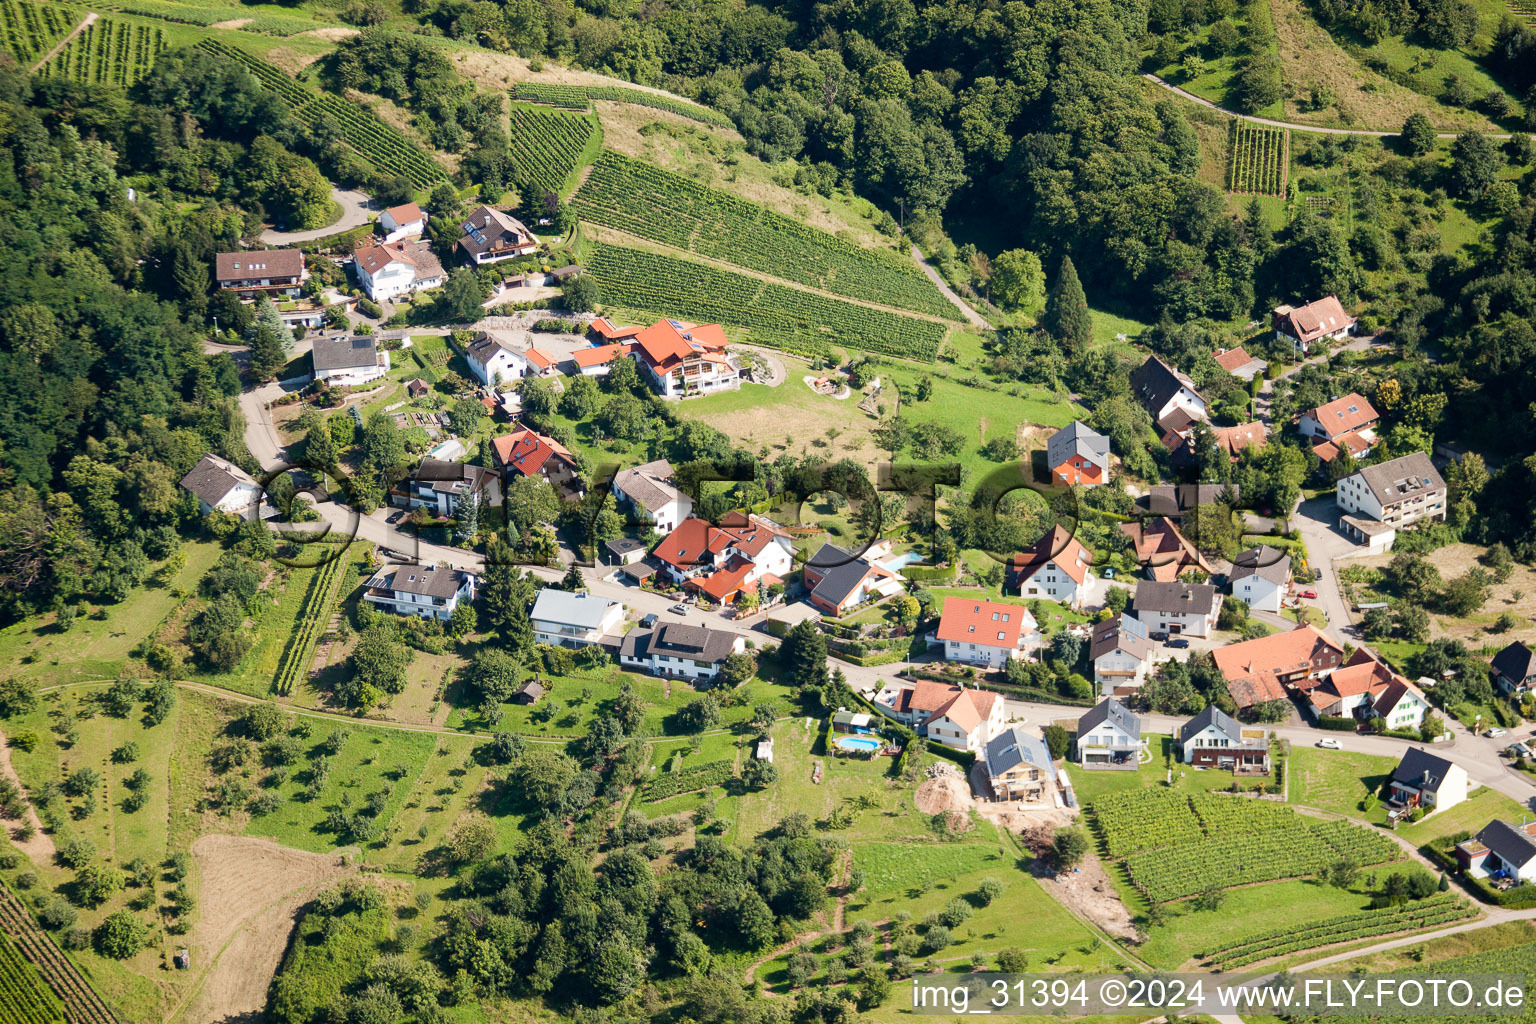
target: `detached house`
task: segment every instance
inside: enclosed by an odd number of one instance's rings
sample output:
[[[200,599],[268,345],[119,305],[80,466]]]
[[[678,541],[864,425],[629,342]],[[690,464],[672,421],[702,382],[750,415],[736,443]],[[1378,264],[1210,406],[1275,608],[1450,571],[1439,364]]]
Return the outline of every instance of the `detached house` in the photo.
[[[1337,717],[1352,717],[1362,720],[1381,719],[1387,729],[1418,729],[1429,709],[1427,698],[1419,688],[1399,675],[1367,649],[1362,647],[1356,650],[1347,661],[1307,693],[1312,706],[1319,715]]]
[[[673,469],[667,460],[656,460],[645,464],[619,471],[615,476],[612,485],[616,500],[648,519],[655,530],[661,533],[669,533],[692,514],[693,500],[673,484]]]
[[[1447,486],[1425,452],[1415,452],[1396,459],[1366,467],[1340,480],[1336,487],[1336,500],[1340,508],[1351,515],[1399,528],[1424,520],[1445,520],[1447,505]]]
[[[855,556],[834,544],[825,543],[803,567],[803,576],[810,603],[827,614],[840,617],[855,606],[903,592],[904,585],[899,575],[863,556]]]
[[[1155,485],[1150,488],[1147,497],[1140,502],[1150,514],[1180,521],[1186,512],[1219,500],[1235,507],[1240,497],[1240,489],[1236,484],[1202,483],[1175,485]]]
[[[772,522],[758,515],[733,512],[726,516],[719,527],[699,518],[686,518],[653,552],[672,580],[721,604],[731,602],[745,589],[782,583],[794,568],[790,536]]]
[[[1094,625],[1089,650],[1089,657],[1094,667],[1094,680],[1100,694],[1122,694],[1143,684],[1154,653],[1154,645],[1148,637],[1146,626],[1137,618],[1122,613]]]
[[[383,242],[394,242],[409,237],[421,236],[425,231],[427,216],[416,203],[409,203],[391,208],[382,211],[379,223],[384,233]]]
[[[1210,576],[1215,571],[1195,546],[1181,532],[1170,518],[1160,517],[1149,523],[1135,521],[1121,524],[1120,529],[1130,538],[1136,557],[1150,580],[1166,583],[1176,581],[1187,572],[1194,571]]]
[[[1300,307],[1282,305],[1273,309],[1273,324],[1277,340],[1290,341],[1294,349],[1306,353],[1312,344],[1323,338],[1341,339],[1353,333],[1357,320],[1345,312],[1337,296],[1332,295]]]
[[[460,601],[473,601],[476,593],[476,577],[469,573],[445,567],[424,567],[416,565],[389,566],[370,579],[362,595],[363,599],[395,614],[449,620]]]
[[[1514,695],[1536,690],[1536,653],[1524,643],[1517,641],[1508,645],[1494,656],[1491,665],[1493,680],[1504,693]]]
[[[315,337],[311,350],[312,374],[314,380],[337,386],[349,386],[367,383],[385,376],[391,368],[390,354],[378,348],[375,335],[341,336]]]
[[[1041,738],[1028,733],[1022,726],[1012,726],[999,733],[985,746],[985,764],[994,800],[1038,800],[1049,786],[1057,782],[1057,773],[1046,744]]]
[[[198,499],[200,510],[204,516],[214,511],[237,515],[244,519],[257,520],[264,492],[263,486],[237,465],[210,452],[202,458],[195,467],[182,478],[179,485]]]
[[[874,699],[875,706],[888,716],[911,726],[921,735],[955,749],[968,750],[981,754],[986,744],[1005,727],[1004,701],[998,693],[954,685],[919,680],[915,685],[908,683],[893,683],[881,690]]]
[[[625,634],[620,646],[620,665],[663,677],[686,678],[696,683],[714,679],[721,671],[729,655],[745,651],[745,640],[738,634],[678,623],[665,623],[654,629],[635,629]]]
[[[1148,411],[1163,433],[1183,433],[1195,421],[1207,419],[1206,402],[1188,376],[1173,368],[1156,356],[1150,356],[1142,366],[1132,373],[1130,381],[1132,394]]]
[[[574,593],[545,586],[539,593],[529,614],[536,640],[540,643],[571,648],[580,648],[602,643],[607,639],[615,640],[623,618],[624,607],[621,603],[584,592]]]
[[[1232,349],[1218,349],[1213,356],[1220,367],[1230,374],[1246,382],[1261,374],[1269,366],[1265,360],[1250,356],[1242,347]]]
[[[1389,802],[1395,806],[1441,810],[1447,809],[1467,799],[1469,787],[1468,775],[1462,767],[1420,748],[1414,747],[1406,751],[1391,776],[1389,784]]]
[[[297,249],[278,249],[217,253],[215,259],[215,283],[219,290],[233,292],[240,301],[248,304],[256,302],[264,295],[271,298],[277,306],[280,318],[289,326],[297,324],[316,326],[323,321],[323,306],[304,297],[301,286],[309,276],[302,251]]]
[[[1055,526],[1030,551],[1016,555],[1010,566],[1011,584],[1019,589],[1020,596],[1052,599],[1078,609],[1082,608],[1091,593],[1093,579],[1089,569],[1093,558],[1088,549],[1063,527]]]
[[[462,225],[463,233],[456,246],[467,261],[476,265],[485,265],[532,254],[538,251],[539,244],[522,222],[505,212],[482,205],[471,212]]]
[[[1464,870],[1475,876],[1516,883],[1536,881],[1536,821],[1517,825],[1495,818],[1472,838],[1457,845],[1457,858]]]
[[[1109,478],[1110,441],[1107,437],[1094,431],[1078,420],[1051,436],[1047,444],[1047,463],[1055,483],[1090,487],[1106,483]]]
[[[1343,659],[1343,647],[1313,626],[1300,626],[1290,631],[1219,647],[1211,651],[1215,662],[1227,681],[1229,694],[1238,708],[1243,710],[1268,701],[1286,699],[1288,686],[1306,692],[1316,686],[1340,666]]]
[[[963,597],[946,597],[936,636],[941,643],[945,659],[995,669],[1003,668],[1009,660],[1023,656],[1040,645],[1041,639],[1035,620],[1026,607]]]
[[[1114,698],[1106,698],[1078,719],[1075,743],[1078,761],[1086,768],[1099,768],[1136,770],[1141,751],[1147,746],[1141,736],[1141,724],[1138,718]]]
[[[1303,437],[1311,439],[1316,453],[1321,461],[1328,463],[1346,454],[1356,459],[1369,453],[1376,443],[1374,429],[1379,423],[1380,416],[1367,399],[1357,393],[1351,393],[1308,411],[1300,417],[1298,429]]]
[[[1184,763],[1196,767],[1226,770],[1238,774],[1267,774],[1270,770],[1269,743],[1265,729],[1242,726],[1215,705],[1210,704],[1180,728],[1178,739]]]
[[[467,345],[464,351],[465,361],[474,375],[484,384],[491,387],[512,382],[536,372],[526,350],[519,350],[488,332],[478,332],[474,340]]]
[[[492,440],[492,461],[506,475],[508,488],[517,477],[528,477],[546,480],[565,492],[579,496],[584,492],[578,464],[574,455],[560,443],[524,427],[508,434],[498,436]]]
[[[1234,560],[1228,577],[1232,594],[1251,608],[1278,613],[1291,586],[1291,559],[1287,553],[1266,545],[1261,545],[1244,550]]]
[[[446,282],[446,273],[429,244],[421,241],[396,241],[374,246],[359,247],[353,254],[359,283],[374,302],[381,302],[440,286]]]
[[[1210,584],[1147,581],[1138,584],[1132,599],[1135,617],[1150,630],[1205,638],[1215,631],[1221,605],[1221,597],[1217,587]]]
[[[499,505],[501,501],[499,481],[494,471],[464,463],[429,458],[423,460],[405,486],[404,501],[409,508],[427,508],[438,516],[446,518],[456,517],[467,502],[473,501],[484,507]]]

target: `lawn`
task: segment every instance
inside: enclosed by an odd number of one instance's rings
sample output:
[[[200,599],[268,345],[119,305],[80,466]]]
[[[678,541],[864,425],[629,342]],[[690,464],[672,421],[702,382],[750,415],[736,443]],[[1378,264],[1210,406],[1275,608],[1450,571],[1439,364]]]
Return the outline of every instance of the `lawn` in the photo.
[[[1398,761],[1390,757],[1294,746],[1288,763],[1290,801],[1295,804],[1329,811],[1378,824],[1386,822],[1386,807],[1376,800],[1370,811],[1362,811],[1359,805],[1367,794],[1378,795]]]
[[[1153,733],[1143,735],[1153,756],[1149,762],[1141,764],[1136,771],[1104,770],[1088,770],[1069,760],[1065,766],[1080,805],[1086,806],[1099,796],[1164,785],[1171,781],[1174,788],[1187,793],[1208,792],[1230,788],[1234,778],[1230,773],[1211,769],[1197,769],[1178,763],[1175,745],[1171,736]],[[1267,777],[1244,776],[1239,780],[1245,789],[1270,781]]]
[[[1148,327],[1146,323],[1111,313],[1099,308],[1090,308],[1093,331],[1093,345],[1111,347],[1115,352],[1133,354],[1135,350],[1132,344]]]
[[[1403,825],[1398,830],[1404,838],[1420,846],[1429,844],[1438,839],[1461,832],[1476,832],[1496,817],[1518,824],[1531,813],[1511,797],[1487,787],[1482,787],[1475,790],[1465,801],[1444,811],[1437,812],[1416,823]]]

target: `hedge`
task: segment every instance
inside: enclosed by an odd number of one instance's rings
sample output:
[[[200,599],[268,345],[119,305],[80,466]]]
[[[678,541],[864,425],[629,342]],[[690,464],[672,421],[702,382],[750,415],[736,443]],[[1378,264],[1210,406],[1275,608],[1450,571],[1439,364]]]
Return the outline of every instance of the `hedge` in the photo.
[[[904,651],[880,651],[857,655],[834,650],[830,650],[828,654],[843,661],[863,667],[876,667],[895,663],[901,661],[906,656]]]
[[[916,565],[907,565],[900,570],[901,574],[916,582],[933,582],[952,581],[957,578],[957,566],[939,567]]]
[[[1326,730],[1339,731],[1354,731],[1358,725],[1354,719],[1345,717],[1324,715],[1319,717],[1318,727]]]
[[[1536,907],[1536,886],[1526,882],[1502,891],[1496,889],[1483,878],[1464,872],[1454,853],[1434,846],[1425,846],[1420,849],[1429,859],[1448,873],[1459,875],[1471,890],[1484,902],[1508,909],[1527,909]]]
[[[959,764],[968,771],[977,759],[975,752],[967,750],[963,751],[952,748],[946,745],[930,739],[925,742],[930,752]]]

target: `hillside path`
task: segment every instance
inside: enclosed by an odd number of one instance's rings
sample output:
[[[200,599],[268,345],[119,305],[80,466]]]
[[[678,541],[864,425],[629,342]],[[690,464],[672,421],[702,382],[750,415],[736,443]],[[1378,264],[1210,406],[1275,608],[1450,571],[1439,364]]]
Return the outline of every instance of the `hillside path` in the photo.
[[[84,19],[67,35],[46,54],[31,67],[31,72],[35,73],[56,56],[85,29],[98,20],[99,16],[97,12],[92,11],[87,13]]]
[[[993,325],[955,293],[935,268],[931,266],[917,245],[912,244],[911,253],[925,275],[962,314],[971,325],[987,330],[994,330]]]
[[[1380,138],[1400,136],[1401,132],[1390,132],[1356,129],[1333,128],[1307,125],[1258,117],[1231,110],[1179,87],[1152,73],[1143,73],[1142,77],[1186,99],[1213,110],[1256,124],[1305,132],[1334,135],[1375,137]],[[1456,139],[1460,133],[1437,133],[1437,139]],[[1489,134],[1491,138],[1508,140],[1510,134]]]

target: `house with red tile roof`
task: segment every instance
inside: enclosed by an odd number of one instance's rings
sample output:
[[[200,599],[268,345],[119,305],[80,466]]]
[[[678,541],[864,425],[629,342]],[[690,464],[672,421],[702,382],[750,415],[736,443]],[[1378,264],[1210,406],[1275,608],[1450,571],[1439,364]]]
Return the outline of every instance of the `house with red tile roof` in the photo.
[[[1240,346],[1233,349],[1218,349],[1214,354],[1214,359],[1221,368],[1230,374],[1245,381],[1250,381],[1264,371],[1268,365],[1267,361],[1250,355]]]
[[[1003,698],[995,692],[930,681],[904,682],[890,683],[876,695],[874,703],[885,715],[912,727],[921,735],[955,749],[982,752],[988,742],[1006,727],[1006,716]]]
[[[1285,699],[1289,688],[1305,694],[1317,686],[1339,668],[1343,660],[1343,649],[1338,643],[1312,626],[1300,626],[1295,629],[1214,649],[1211,656],[1227,681],[1229,694],[1240,711],[1268,701]]]
[[[1159,582],[1173,582],[1189,571],[1199,571],[1209,576],[1214,573],[1213,567],[1183,534],[1170,518],[1161,516],[1148,523],[1136,522],[1124,523],[1119,527],[1131,540],[1138,563],[1143,567],[1148,579]]]
[[[1312,709],[1320,716],[1351,717],[1366,719],[1380,718],[1388,729],[1415,729],[1421,726],[1428,709],[1427,699],[1421,690],[1391,669],[1372,652],[1362,647],[1354,652],[1348,660],[1308,693]]]
[[[394,242],[409,237],[423,235],[428,217],[416,203],[408,203],[384,210],[381,214],[379,224],[384,233],[383,242]]]
[[[1273,321],[1277,339],[1290,342],[1293,348],[1305,353],[1313,343],[1324,338],[1341,339],[1353,333],[1357,320],[1344,310],[1337,296],[1331,295],[1300,307],[1283,305],[1273,309]]]
[[[1312,438],[1314,445],[1329,442],[1341,447],[1340,442],[1348,437],[1351,449],[1361,441],[1367,443],[1366,451],[1375,443],[1374,427],[1378,425],[1380,416],[1367,399],[1357,393],[1352,393],[1305,412],[1300,418],[1298,428],[1303,437]]]
[[[791,537],[768,519],[755,515],[736,512],[726,516],[719,525],[691,516],[680,523],[652,553],[672,580],[719,603],[731,602],[746,589],[782,583],[793,569]]]
[[[1036,621],[1025,606],[954,595],[945,599],[936,637],[942,644],[944,659],[995,669],[1002,669],[1009,660],[1025,656],[1042,644]]]
[[[565,491],[579,495],[584,493],[578,464],[573,453],[553,439],[526,428],[521,428],[511,433],[492,438],[492,454],[495,465],[504,472],[509,487],[517,477],[539,478],[550,482]]]
[[[1090,596],[1093,582],[1090,566],[1092,562],[1092,553],[1062,526],[1056,526],[1028,551],[1014,556],[1009,568],[1010,584],[1019,590],[1020,596],[1052,599],[1080,609]]]
[[[589,325],[589,333],[600,343],[572,355],[579,372],[588,375],[606,374],[615,359],[628,355],[634,356],[645,380],[663,397],[683,398],[740,388],[741,372],[726,352],[728,341],[719,324],[693,325],[674,320],[661,320],[647,327],[616,327],[600,316]]]

